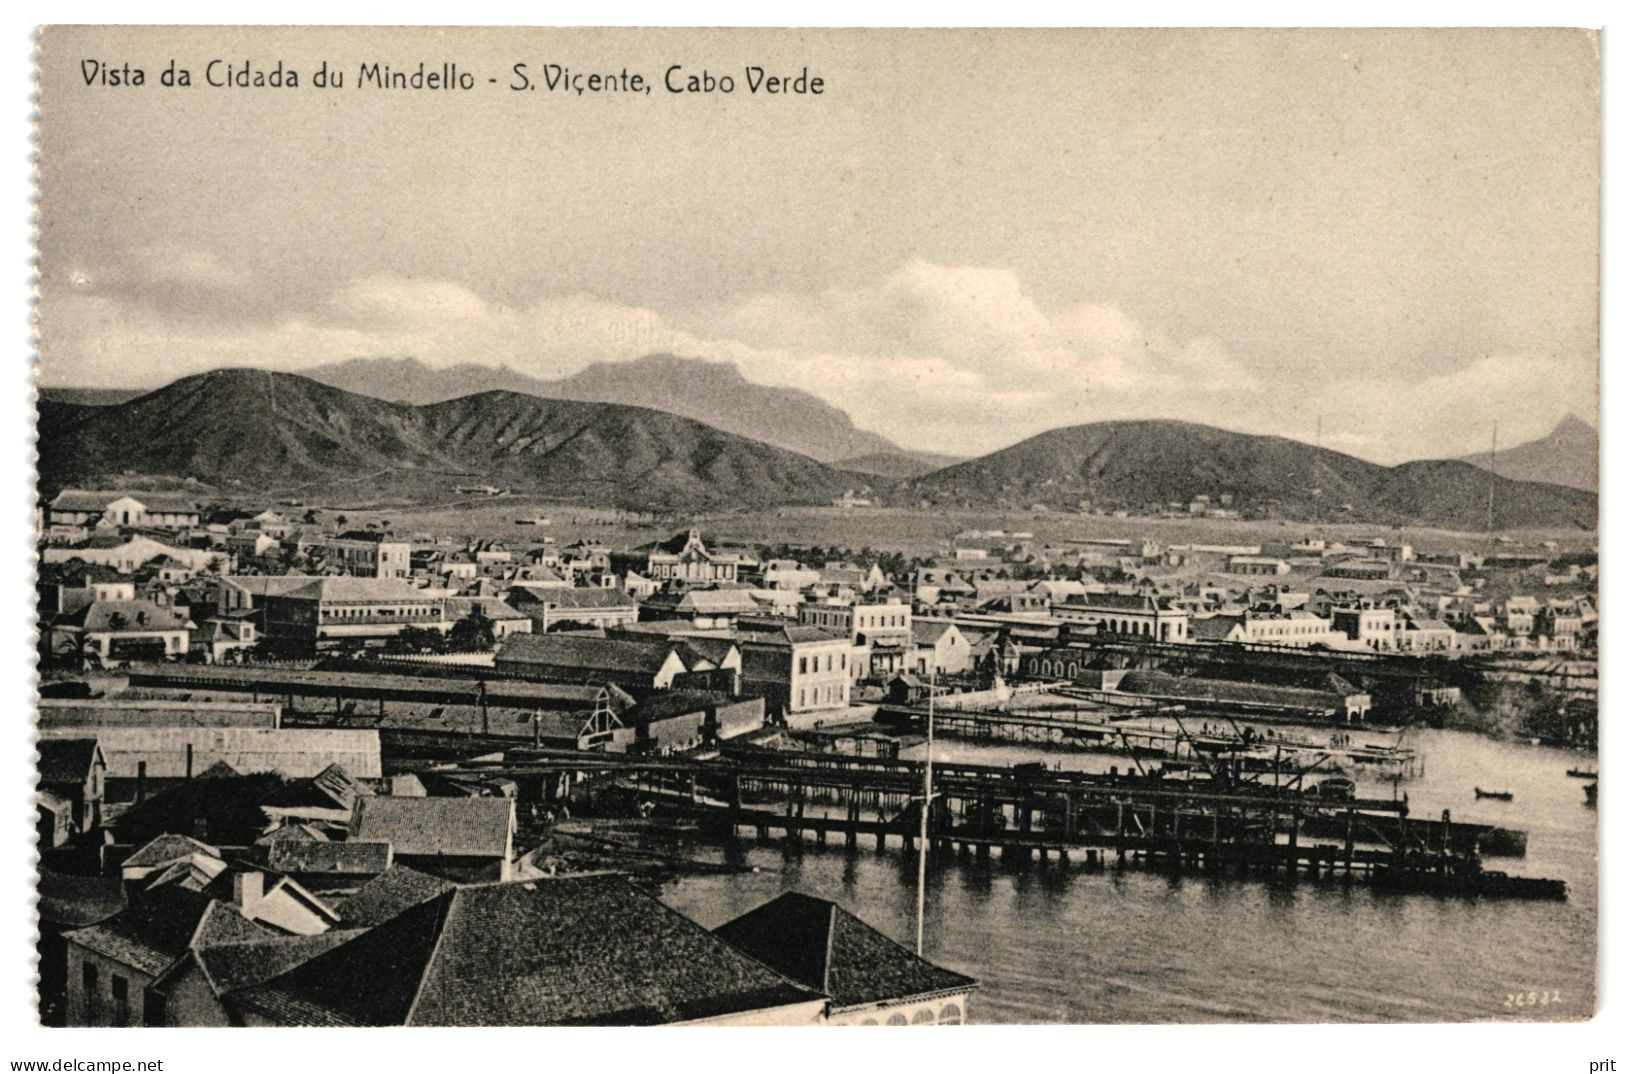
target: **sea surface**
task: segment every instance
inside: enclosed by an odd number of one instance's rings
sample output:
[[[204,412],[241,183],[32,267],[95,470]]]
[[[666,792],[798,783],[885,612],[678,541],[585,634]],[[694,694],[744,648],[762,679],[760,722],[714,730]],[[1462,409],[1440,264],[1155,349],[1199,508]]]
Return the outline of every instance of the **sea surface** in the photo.
[[[1594,1007],[1597,905],[1597,810],[1584,806],[1583,781],[1565,776],[1569,767],[1596,769],[1597,756],[1446,731],[1419,731],[1406,739],[1423,753],[1426,771],[1400,785],[1415,817],[1434,817],[1447,807],[1455,820],[1523,829],[1530,833],[1527,858],[1486,858],[1487,868],[1567,880],[1567,902],[1481,900],[1375,893],[1356,883],[1172,877],[1133,869],[1086,872],[1077,860],[1024,865],[942,855],[928,858],[926,956],[981,980],[968,1020],[983,1023],[1415,1022],[1490,1020],[1570,1020],[1588,1018]],[[711,928],[790,889],[834,900],[898,941],[912,945],[917,862],[892,845],[882,854],[865,842],[856,847],[741,843],[724,845],[683,834],[660,837],[661,847],[695,858],[750,864],[758,873],[685,877],[665,885],[665,902]],[[937,742],[936,757],[998,764],[1030,760],[1089,770],[1131,763],[1124,757],[943,741]],[[1514,792],[1513,802],[1475,799],[1474,786]],[[1388,784],[1360,780],[1362,797],[1394,793]]]

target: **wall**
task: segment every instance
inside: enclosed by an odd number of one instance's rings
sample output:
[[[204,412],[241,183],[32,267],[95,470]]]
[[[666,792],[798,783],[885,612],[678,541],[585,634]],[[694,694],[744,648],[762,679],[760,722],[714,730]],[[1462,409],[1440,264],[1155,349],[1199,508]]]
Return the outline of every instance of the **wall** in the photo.
[[[927,1025],[964,1024],[969,992],[920,1002],[862,1007],[858,1009],[832,1012],[826,1021],[831,1025]]]

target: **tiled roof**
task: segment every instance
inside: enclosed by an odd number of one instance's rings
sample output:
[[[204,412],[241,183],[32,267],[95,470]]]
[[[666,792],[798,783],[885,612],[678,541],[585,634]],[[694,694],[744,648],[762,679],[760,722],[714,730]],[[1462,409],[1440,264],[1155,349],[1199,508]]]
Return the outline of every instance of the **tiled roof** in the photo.
[[[502,858],[509,850],[508,836],[515,817],[515,803],[509,798],[464,797],[426,798],[364,797],[357,800],[351,821],[352,839],[392,843],[395,855],[440,855]]]
[[[113,490],[91,491],[87,490],[65,489],[53,499],[50,506],[56,510],[76,511],[101,510],[118,499],[129,497],[138,501],[150,511],[165,513],[186,512],[196,513],[198,509],[195,500],[179,494],[155,492],[132,492]]]
[[[594,609],[632,607],[635,603],[634,598],[620,588],[592,586],[554,587],[540,587],[532,588],[520,585],[510,590],[510,600],[522,599],[526,603],[541,603],[564,609]]]
[[[97,741],[93,736],[42,740],[36,745],[40,756],[38,764],[39,781],[41,785],[70,783],[77,784],[83,783],[89,775],[98,751]]]
[[[496,654],[497,663],[511,662],[592,671],[638,672],[652,675],[661,670],[676,645],[665,638],[611,638],[558,634],[516,634],[506,640]]]
[[[324,576],[286,593],[290,598],[318,600],[324,603],[420,602],[437,600],[407,582],[391,578],[370,578],[347,576]]]
[[[242,995],[242,1002],[279,1018],[363,1025],[641,1025],[688,1021],[819,1000],[819,994],[767,968],[619,877],[599,876],[471,886],[451,890]]]
[[[812,626],[788,625],[777,630],[748,636],[746,641],[751,644],[791,647],[803,644],[812,644],[847,640],[843,637]]]
[[[369,928],[382,923],[413,907],[433,899],[454,887],[450,881],[400,865],[393,865],[361,886],[339,905],[340,925],[352,928]]]
[[[913,997],[975,988],[976,980],[943,968],[917,956],[834,903],[795,892],[790,892],[716,929],[719,937],[809,988],[825,993],[835,1009],[904,1000]]]
[[[294,575],[224,575],[218,580],[224,585],[226,584],[255,596],[279,595],[299,589],[317,580],[320,576]]]
[[[185,954],[201,920],[214,901],[199,893],[171,886],[144,895],[127,909],[102,923],[66,933],[67,939],[142,973],[155,977],[160,976]]]
[[[36,887],[40,924],[66,928],[77,928],[102,922],[124,910],[127,904],[121,877],[87,877],[62,874],[41,867]]]
[[[202,854],[213,857],[220,857],[220,851],[212,846],[182,834],[167,833],[158,836],[137,850],[123,861],[123,867],[155,867],[186,859],[195,854]]]
[[[187,612],[173,606],[138,600],[134,601],[94,601],[75,611],[57,617],[56,624],[81,627],[88,632],[109,632],[144,633],[192,628],[193,624]]]
[[[267,867],[277,872],[327,874],[338,876],[369,876],[381,873],[390,866],[392,858],[391,844],[387,842],[351,840],[341,842],[297,840],[283,840],[272,844],[269,849]]]
[[[317,956],[356,937],[354,930],[333,930],[329,932],[311,935],[261,937],[247,941],[201,944],[197,957],[216,993],[221,994],[256,985],[291,970]]]

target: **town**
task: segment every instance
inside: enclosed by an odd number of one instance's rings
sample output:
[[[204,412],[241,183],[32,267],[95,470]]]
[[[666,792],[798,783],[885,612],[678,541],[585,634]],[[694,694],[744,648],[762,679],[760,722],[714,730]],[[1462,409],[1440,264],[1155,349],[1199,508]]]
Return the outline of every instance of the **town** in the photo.
[[[644,519],[654,539],[625,544],[539,516],[514,519],[525,539],[411,530],[302,504],[208,500],[172,491],[60,489],[39,514],[40,1005],[47,1025],[948,1024],[966,1021],[981,981],[977,966],[942,965],[864,919],[864,910],[793,889],[708,929],[662,901],[661,885],[682,874],[725,878],[743,867],[635,836],[696,830],[714,842],[860,847],[978,861],[996,854],[1011,868],[1130,868],[1491,897],[1563,898],[1564,881],[1485,870],[1481,858],[1524,855],[1527,832],[1420,815],[1402,789],[1427,763],[1406,730],[1435,727],[1594,751],[1597,737],[1597,559],[1594,547],[1500,538],[1454,549],[1371,528],[1362,536],[1305,524],[1278,543],[1198,543],[1096,536],[1087,513],[1065,520],[1065,539],[997,528],[961,530],[933,554],[717,539],[677,516]],[[1038,761],[932,757],[934,740],[969,750],[1018,744]],[[1185,517],[1233,518],[1227,495],[1174,506]]]

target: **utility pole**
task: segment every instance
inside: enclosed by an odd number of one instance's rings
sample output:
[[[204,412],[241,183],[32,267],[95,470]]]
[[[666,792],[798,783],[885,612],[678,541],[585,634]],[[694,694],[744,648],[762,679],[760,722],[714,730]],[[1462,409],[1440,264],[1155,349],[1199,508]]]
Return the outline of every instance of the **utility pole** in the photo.
[[[1490,456],[1490,470],[1491,480],[1489,485],[1488,506],[1488,532],[1493,538],[1495,527],[1495,495],[1498,436],[1498,421],[1492,421],[1492,442]]]
[[[926,873],[929,833],[929,813],[933,797],[932,782],[932,771],[934,736],[934,709],[937,669],[933,663],[929,685],[923,789],[921,804],[920,833],[918,857],[916,916],[916,955],[923,957],[926,885]]]

